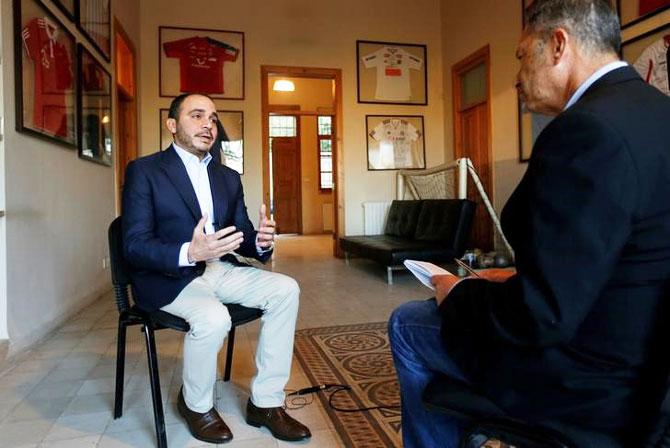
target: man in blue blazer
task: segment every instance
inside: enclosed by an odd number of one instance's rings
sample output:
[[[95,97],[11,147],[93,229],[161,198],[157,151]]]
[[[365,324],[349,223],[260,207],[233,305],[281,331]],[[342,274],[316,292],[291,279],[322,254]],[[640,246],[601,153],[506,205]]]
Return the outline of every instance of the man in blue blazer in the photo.
[[[535,0],[526,12],[528,20],[516,52],[521,65],[517,80],[519,95],[530,110],[556,116],[538,137],[526,173],[502,211],[502,226],[515,251],[517,274],[510,277],[486,270],[480,274],[486,279],[435,277],[436,300],[409,303],[394,311],[389,330],[402,393],[404,447],[458,447],[459,428],[456,422],[422,407],[421,392],[438,371],[470,383],[474,390],[497,404],[508,415],[534,424],[588,430],[608,435],[627,446],[643,446],[639,438],[648,427],[653,411],[658,411],[667,378],[668,307],[670,279],[670,98],[645,83],[629,65],[619,60],[620,34],[617,17],[604,0]],[[595,446],[571,433],[577,446]]]
[[[195,438],[212,443],[222,443],[232,440],[232,433],[213,407],[213,390],[216,378],[217,355],[232,324],[225,304],[232,303],[264,310],[255,361],[258,371],[251,384],[251,396],[247,404],[247,423],[256,426],[265,426],[279,439],[294,441],[310,437],[309,429],[288,415],[283,408],[284,398],[283,389],[289,378],[299,295],[298,284],[289,277],[239,263],[232,252],[265,262],[272,254],[275,224],[267,218],[264,205],[260,208],[258,232],[254,230],[247,213],[239,174],[212,159],[210,150],[217,137],[217,118],[215,105],[208,96],[196,94],[185,94],[173,99],[166,124],[173,135],[174,143],[164,151],[135,160],[128,165],[124,184],[122,221],[125,256],[135,268],[131,274],[137,306],[148,311],[162,310],[185,319],[191,327],[184,340],[183,387],[179,394],[178,408]]]

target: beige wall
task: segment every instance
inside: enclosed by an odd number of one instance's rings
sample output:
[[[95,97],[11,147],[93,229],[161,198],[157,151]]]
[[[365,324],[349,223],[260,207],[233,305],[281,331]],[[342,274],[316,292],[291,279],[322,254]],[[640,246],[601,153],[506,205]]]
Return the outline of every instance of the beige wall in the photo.
[[[493,187],[494,207],[499,211],[507,200],[523,174],[527,165],[518,162],[518,134],[517,95],[514,87],[515,77],[518,66],[515,57],[515,49],[521,30],[521,2],[517,0],[481,0],[474,2],[463,2],[459,0],[443,0],[442,24],[443,44],[445,107],[445,157],[449,160],[453,160],[454,137],[453,132],[452,86],[451,69],[454,64],[486,45],[490,45],[491,77],[491,136],[493,160]]]
[[[315,234],[324,233],[324,223],[323,214],[324,206],[333,204],[333,194],[321,192],[319,188],[317,146],[317,116],[302,116],[300,120],[301,156],[301,180],[302,230],[303,234]],[[299,105],[301,111],[320,112],[325,114],[333,110],[334,93],[333,88],[333,81],[329,80],[282,77],[278,78],[270,77],[268,81],[269,101],[270,105]],[[293,81],[296,88],[294,92],[276,92],[271,89],[275,79],[287,79]]]
[[[108,254],[106,239],[107,227],[115,215],[114,196],[114,169],[78,159],[76,150],[59,146],[15,131],[15,106],[12,1],[2,1],[2,63],[4,134],[4,154],[6,222],[7,280],[7,319],[11,353],[16,352],[42,337],[86,304],[110,289],[110,272],[102,267],[102,261]],[[114,12],[125,25],[132,39],[138,43],[138,11],[135,2],[128,0],[118,0],[114,2]],[[57,16],[67,23],[58,9],[52,8]],[[70,22],[68,26],[74,33],[75,26]]]
[[[203,0],[141,0],[141,25],[142,57],[141,63],[142,107],[141,150],[143,154],[157,152],[159,145],[158,108],[168,107],[170,98],[158,98],[158,25],[245,31],[245,101],[216,101],[220,108],[243,110],[245,121],[245,172],[243,179],[248,210],[257,210],[262,196],[261,157],[261,130],[260,65],[278,65],[341,68],[343,72],[343,151],[344,183],[338,186],[344,195],[346,221],[344,230],[348,234],[362,233],[362,202],[368,200],[386,200],[394,197],[395,185],[394,173],[389,171],[367,172],[366,155],[365,114],[419,114],[425,116],[426,154],[428,167],[444,162],[445,153],[443,145],[442,46],[440,27],[440,0],[417,0],[410,5],[404,0],[385,0],[318,2],[307,0],[241,0],[222,2]],[[357,104],[356,92],[356,39],[427,44],[428,51],[429,105],[424,107]]]

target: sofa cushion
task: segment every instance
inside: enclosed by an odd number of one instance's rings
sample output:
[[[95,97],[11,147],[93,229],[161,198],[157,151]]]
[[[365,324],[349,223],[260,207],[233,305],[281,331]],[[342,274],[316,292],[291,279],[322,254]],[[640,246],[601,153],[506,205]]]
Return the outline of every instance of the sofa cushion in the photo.
[[[467,200],[451,199],[439,199],[437,200],[424,200],[422,205],[414,235],[415,239],[421,241],[430,241],[442,243],[449,247],[453,247],[455,242],[463,239],[461,235],[457,235],[460,228],[469,230],[475,204],[471,201]],[[465,241],[468,235],[465,235]]]
[[[418,220],[421,207],[423,201],[419,200],[394,200],[392,203],[388,213],[384,234],[389,236],[413,238]]]
[[[426,241],[421,241],[384,235],[376,235],[372,236],[350,236],[340,239],[340,245],[345,252],[367,258],[388,266],[399,265],[406,259],[416,259],[435,262],[451,261],[454,257],[459,256],[452,249],[438,246],[432,242]]]

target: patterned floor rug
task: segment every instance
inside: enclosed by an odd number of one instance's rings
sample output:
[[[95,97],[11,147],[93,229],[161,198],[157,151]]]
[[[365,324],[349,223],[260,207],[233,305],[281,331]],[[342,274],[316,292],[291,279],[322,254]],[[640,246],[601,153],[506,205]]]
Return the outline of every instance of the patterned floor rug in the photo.
[[[351,392],[338,392],[332,401],[337,407],[350,409],[382,405],[399,405],[399,392],[386,329],[387,323],[364,324],[315,328],[296,331],[295,353],[311,384],[337,383],[351,385]],[[400,431],[400,408],[347,413],[333,410],[328,405],[329,392],[317,393],[345,447],[360,448],[402,447]]]

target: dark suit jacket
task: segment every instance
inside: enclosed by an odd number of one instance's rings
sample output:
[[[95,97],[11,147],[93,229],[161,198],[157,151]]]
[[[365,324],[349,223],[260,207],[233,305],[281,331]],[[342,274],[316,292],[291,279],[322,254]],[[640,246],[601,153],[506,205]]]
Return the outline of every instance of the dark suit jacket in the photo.
[[[139,307],[151,311],[171,303],[185,286],[204,272],[205,263],[201,262],[192,267],[178,267],[180,249],[183,243],[191,241],[194,228],[202,216],[198,201],[185,167],[175,149],[171,146],[166,150],[132,161],[127,168],[123,193],[122,225],[125,257],[135,268],[131,274],[134,297]],[[256,232],[248,218],[239,174],[233,170],[220,164],[216,158],[207,165],[213,201],[215,229],[233,225],[243,233],[244,242],[236,252],[241,255],[265,261],[270,257],[271,251],[259,256],[255,244]],[[235,256],[227,255],[226,259],[236,263]]]
[[[670,99],[643,82],[631,67],[623,67],[609,73],[592,85],[575,105],[558,115],[538,137],[527,171],[502,212],[502,226],[516,252],[517,274],[501,285],[481,280],[466,280],[457,285],[440,307],[444,343],[459,365],[473,378],[476,387],[511,414],[532,421],[557,420],[614,433],[633,423],[645,385],[660,395],[654,374],[666,375],[658,360],[670,358],[663,327],[670,327],[664,307],[670,299],[667,288],[670,277]],[[663,348],[661,357],[656,357],[655,349]]]

